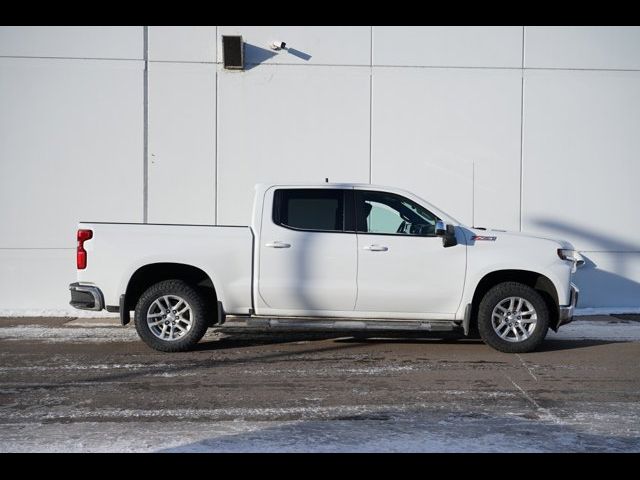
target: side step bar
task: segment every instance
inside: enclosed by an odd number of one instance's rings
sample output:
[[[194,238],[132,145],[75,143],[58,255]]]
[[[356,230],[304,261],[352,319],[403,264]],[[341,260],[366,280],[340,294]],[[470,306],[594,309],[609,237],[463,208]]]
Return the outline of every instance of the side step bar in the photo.
[[[313,319],[301,318],[279,318],[245,317],[246,327],[256,327],[272,329],[282,329],[314,331],[340,330],[371,331],[413,331],[436,332],[448,332],[460,330],[462,326],[459,321],[426,321],[422,320],[410,321],[382,320],[349,320],[341,319],[337,320],[317,318]],[[241,320],[242,316],[233,320]]]

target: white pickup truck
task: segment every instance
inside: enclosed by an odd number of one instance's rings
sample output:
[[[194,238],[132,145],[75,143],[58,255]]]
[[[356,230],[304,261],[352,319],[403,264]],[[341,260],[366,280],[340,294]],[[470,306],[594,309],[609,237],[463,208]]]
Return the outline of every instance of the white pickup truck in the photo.
[[[256,185],[251,226],[213,226],[80,222],[77,234],[77,282],[70,285],[72,307],[120,313],[122,325],[128,324],[132,310],[138,335],[151,347],[161,351],[183,351],[192,348],[211,326],[220,326],[228,315],[270,328],[326,330],[330,329],[377,333],[385,331],[457,331],[465,335],[479,334],[486,343],[502,352],[530,352],[540,345],[550,328],[554,330],[571,321],[579,292],[570,277],[583,260],[570,243],[518,233],[465,226],[418,196],[396,188],[356,184],[282,185]]]

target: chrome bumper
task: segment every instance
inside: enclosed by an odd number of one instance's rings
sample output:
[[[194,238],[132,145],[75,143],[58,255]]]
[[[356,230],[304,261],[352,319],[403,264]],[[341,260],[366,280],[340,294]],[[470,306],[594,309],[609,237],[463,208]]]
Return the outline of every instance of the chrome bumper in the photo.
[[[574,313],[578,300],[579,290],[575,284],[571,283],[570,286],[571,291],[570,298],[570,306],[559,306],[559,319],[557,324],[556,329],[563,325],[570,323],[573,319]]]
[[[69,285],[71,296],[70,305],[78,309],[101,311],[104,307],[104,302],[101,290],[97,287],[90,285],[85,285],[78,283],[73,283]]]

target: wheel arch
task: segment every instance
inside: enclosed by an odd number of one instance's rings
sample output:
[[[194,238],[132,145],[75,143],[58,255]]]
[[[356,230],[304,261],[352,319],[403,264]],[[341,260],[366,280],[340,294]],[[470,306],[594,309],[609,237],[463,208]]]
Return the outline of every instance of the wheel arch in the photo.
[[[143,292],[153,285],[164,280],[176,279],[185,281],[203,294],[203,296],[214,310],[217,308],[217,304],[220,299],[219,293],[215,286],[211,276],[201,269],[192,265],[174,262],[158,262],[148,264],[141,266],[130,276],[124,295],[124,306],[127,311],[135,310],[135,306]]]
[[[556,325],[559,317],[559,299],[557,290],[552,280],[543,274],[531,270],[515,269],[504,269],[490,272],[484,275],[475,288],[471,304],[471,327],[477,328],[478,307],[483,297],[491,288],[500,283],[511,281],[521,283],[530,286],[541,294],[547,305],[550,317],[550,326]]]

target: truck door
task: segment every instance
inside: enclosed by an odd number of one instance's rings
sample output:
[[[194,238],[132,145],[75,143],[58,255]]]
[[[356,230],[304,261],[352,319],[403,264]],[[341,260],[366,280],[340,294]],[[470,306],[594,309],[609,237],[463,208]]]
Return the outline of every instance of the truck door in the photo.
[[[456,312],[460,302],[465,279],[466,257],[466,247],[462,244],[447,248],[443,248],[441,238],[435,236],[435,224],[438,219],[435,215],[415,202],[400,195],[379,191],[356,190],[356,222],[358,234],[358,293],[356,310],[360,312],[380,312],[381,316],[388,318],[408,316],[422,318],[447,318]]]
[[[261,231],[259,236],[258,313],[297,315],[325,315],[334,312],[350,312],[354,309],[356,297],[357,253],[357,239],[354,232],[345,233],[346,196],[352,201],[352,189],[274,187],[265,194],[262,214]],[[260,298],[266,307],[260,308]]]

